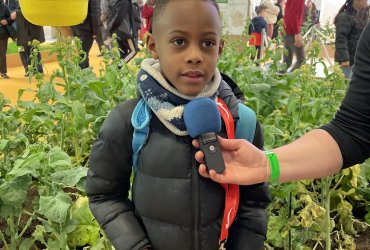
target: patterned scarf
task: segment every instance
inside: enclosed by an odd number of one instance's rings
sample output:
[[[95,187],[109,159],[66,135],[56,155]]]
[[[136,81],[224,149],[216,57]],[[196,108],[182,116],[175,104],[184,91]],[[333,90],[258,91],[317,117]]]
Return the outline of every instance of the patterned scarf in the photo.
[[[190,100],[201,97],[208,97],[214,100],[218,94],[218,89],[222,79],[219,71],[216,69],[215,74],[210,83],[196,96],[187,96],[181,93],[170,84],[166,80],[161,73],[159,62],[154,59],[144,59],[141,65],[141,69],[137,78],[138,89],[147,104],[163,124],[172,132],[177,135],[182,136],[188,135],[183,118],[184,107]]]

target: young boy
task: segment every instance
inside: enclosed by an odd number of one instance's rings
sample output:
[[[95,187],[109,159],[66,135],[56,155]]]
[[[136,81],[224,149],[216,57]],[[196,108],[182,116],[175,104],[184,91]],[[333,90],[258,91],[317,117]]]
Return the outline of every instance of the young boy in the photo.
[[[267,12],[268,7],[264,5],[260,5],[256,10],[257,16],[252,19],[249,28],[248,32],[250,36],[249,41],[249,45],[255,46],[257,51],[257,59],[260,59],[261,55],[261,46],[264,41],[263,40],[262,33],[262,29],[265,29],[265,32],[267,32],[268,25],[265,19]],[[251,60],[255,60],[255,56],[252,56]]]
[[[144,60],[138,78],[138,90],[151,109],[152,115],[149,126],[150,130],[145,144],[139,154],[137,168],[132,186],[132,200],[129,199],[131,169],[133,128],[131,124],[131,116],[138,99],[129,100],[121,104],[108,115],[94,144],[90,155],[87,182],[87,194],[89,198],[91,211],[116,249],[201,250],[214,250],[219,248],[219,240],[225,204],[225,191],[219,184],[200,176],[194,156],[197,149],[192,146],[192,139],[188,134],[182,118],[184,106],[193,99],[199,97],[219,98],[224,100],[232,114],[236,117],[238,101],[229,87],[222,79],[216,65],[223,49],[224,43],[221,39],[221,20],[218,6],[214,0],[157,0],[153,17],[152,32],[149,36],[148,46],[153,58]],[[240,186],[240,200],[236,219],[229,230],[229,235],[225,247],[234,250],[262,249],[266,237],[267,223],[266,207],[270,201],[270,195],[266,184],[262,183],[251,186]],[[257,122],[253,143],[260,149],[263,145],[262,131]],[[226,137],[226,131],[224,125],[219,135]]]

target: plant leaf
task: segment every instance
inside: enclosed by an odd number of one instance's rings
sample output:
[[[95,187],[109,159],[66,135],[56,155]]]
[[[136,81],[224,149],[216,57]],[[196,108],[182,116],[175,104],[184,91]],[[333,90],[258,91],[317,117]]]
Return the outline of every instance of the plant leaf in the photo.
[[[86,177],[87,173],[87,168],[81,167],[79,167],[70,169],[62,171],[61,171],[51,174],[53,182],[56,183],[62,184],[66,186],[72,187],[76,185],[82,178]]]
[[[40,197],[39,206],[39,212],[44,215],[49,219],[57,223],[61,223],[65,221],[67,216],[68,210],[72,203],[71,199],[67,194],[63,192],[59,192],[55,197],[53,196],[47,196],[49,197],[42,196]]]

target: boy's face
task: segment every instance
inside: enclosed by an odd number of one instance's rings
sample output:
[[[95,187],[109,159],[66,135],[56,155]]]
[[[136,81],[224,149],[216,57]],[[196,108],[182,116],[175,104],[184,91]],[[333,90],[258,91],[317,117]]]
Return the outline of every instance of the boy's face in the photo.
[[[267,11],[265,10],[261,10],[260,14],[259,15],[263,17],[266,17],[267,15]]]
[[[163,76],[179,91],[184,94],[190,96],[194,96],[201,92],[205,86],[209,83],[215,72],[216,66],[223,47],[223,41],[220,39],[221,35],[221,21],[216,8],[213,4],[207,1],[194,0],[170,1],[153,25],[153,34],[149,36],[148,47],[154,59],[159,59]]]

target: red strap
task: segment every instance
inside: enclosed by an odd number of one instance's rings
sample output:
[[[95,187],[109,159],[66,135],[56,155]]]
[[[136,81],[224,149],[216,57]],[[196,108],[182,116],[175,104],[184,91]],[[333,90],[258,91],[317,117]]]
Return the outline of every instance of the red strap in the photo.
[[[221,232],[219,240],[220,240],[220,244],[224,244],[228,237],[228,231],[236,216],[239,204],[239,195],[240,197],[239,189],[239,185],[231,184],[221,184],[225,191],[225,205],[224,214],[221,227]],[[235,137],[235,133],[234,120],[230,111],[227,106],[221,98],[217,98],[216,102],[217,102],[219,110],[225,124],[228,138],[233,140]]]

